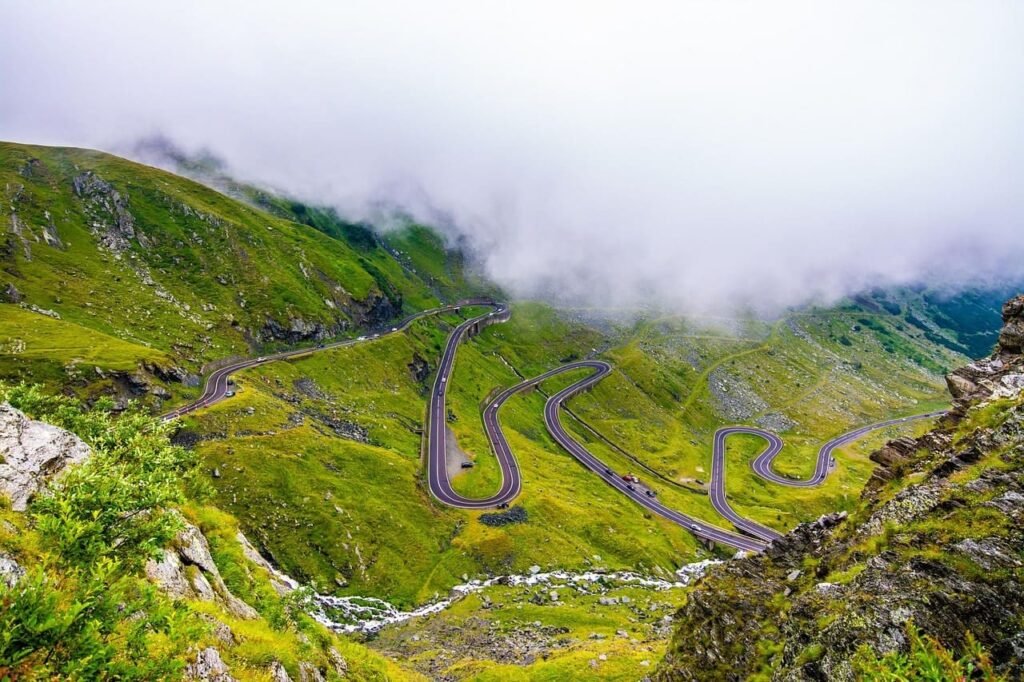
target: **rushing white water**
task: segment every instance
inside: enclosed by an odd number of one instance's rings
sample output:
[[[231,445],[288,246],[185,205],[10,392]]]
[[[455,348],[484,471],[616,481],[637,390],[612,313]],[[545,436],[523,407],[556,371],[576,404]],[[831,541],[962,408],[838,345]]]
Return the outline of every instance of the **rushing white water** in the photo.
[[[512,586],[554,585],[560,587],[569,587],[588,594],[589,587],[596,585],[606,587],[634,585],[659,591],[684,587],[704,574],[709,567],[721,562],[714,560],[706,560],[686,565],[676,571],[676,580],[672,581],[648,577],[632,572],[599,572],[591,571],[574,573],[565,571],[540,572],[539,570],[523,575],[500,576],[484,580],[472,580],[453,587],[450,596],[409,611],[402,611],[386,601],[374,597],[317,595],[313,597],[313,616],[323,624],[339,632],[372,632],[389,625],[440,612],[467,595],[495,585]]]

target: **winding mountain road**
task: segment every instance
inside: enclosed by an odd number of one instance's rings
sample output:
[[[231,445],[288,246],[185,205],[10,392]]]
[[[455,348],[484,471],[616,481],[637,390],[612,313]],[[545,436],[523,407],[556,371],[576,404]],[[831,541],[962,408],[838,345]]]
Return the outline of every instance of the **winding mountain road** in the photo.
[[[363,336],[357,338],[325,344],[315,347],[296,349],[238,361],[214,370],[207,378],[203,392],[197,400],[162,415],[163,420],[170,420],[216,403],[224,399],[229,389],[229,379],[232,374],[245,369],[280,360],[293,359],[323,350],[341,348],[376,339],[386,335],[403,331],[413,322],[424,317],[457,310],[462,306],[481,305],[494,306],[504,308],[503,304],[496,304],[487,299],[469,299],[457,303],[426,310],[410,315],[397,322],[369,331]]]
[[[732,434],[746,434],[758,436],[766,440],[769,444],[751,463],[751,467],[758,476],[773,483],[793,487],[814,487],[824,482],[833,464],[833,451],[860,438],[873,431],[895,425],[941,416],[945,411],[936,411],[882,421],[863,426],[836,437],[823,444],[818,452],[815,471],[809,479],[793,479],[776,473],[772,468],[772,463],[784,446],[783,440],[776,434],[759,428],[740,426],[731,426],[718,429],[714,435],[712,479],[710,485],[710,497],[713,507],[741,531],[769,542],[782,536],[779,532],[739,515],[729,505],[725,491],[725,461],[726,439]]]
[[[883,421],[858,428],[828,441],[820,448],[814,474],[807,480],[791,479],[775,473],[771,465],[783,446],[783,440],[775,434],[758,428],[742,426],[724,427],[715,432],[710,497],[713,507],[737,528],[738,533],[713,525],[665,506],[655,496],[625,480],[568,434],[561,422],[561,408],[569,399],[597,383],[612,371],[611,364],[601,360],[591,359],[565,364],[502,391],[483,410],[484,429],[499,464],[503,482],[494,495],[479,499],[463,497],[453,489],[447,473],[446,395],[458,347],[462,340],[487,324],[505,321],[509,318],[508,305],[485,299],[469,299],[458,303],[419,312],[387,327],[372,331],[359,338],[238,361],[220,368],[210,374],[199,399],[165,414],[162,418],[170,420],[223,400],[229,390],[229,377],[235,372],[274,361],[292,359],[323,350],[350,346],[404,330],[415,320],[431,315],[454,311],[463,306],[478,305],[492,307],[491,312],[466,320],[458,325],[448,337],[430,394],[427,430],[427,482],[431,494],[445,505],[466,509],[485,509],[505,505],[518,497],[522,487],[521,470],[500,425],[499,410],[510,397],[561,373],[588,368],[592,373],[548,398],[544,410],[545,426],[556,442],[586,468],[598,476],[608,485],[648,510],[680,526],[700,539],[747,551],[761,551],[782,534],[740,515],[729,506],[725,490],[725,443],[729,435],[740,433],[758,435],[769,444],[751,463],[753,470],[764,479],[782,485],[804,487],[819,485],[828,476],[834,450],[874,430],[901,423],[939,416],[941,411]]]

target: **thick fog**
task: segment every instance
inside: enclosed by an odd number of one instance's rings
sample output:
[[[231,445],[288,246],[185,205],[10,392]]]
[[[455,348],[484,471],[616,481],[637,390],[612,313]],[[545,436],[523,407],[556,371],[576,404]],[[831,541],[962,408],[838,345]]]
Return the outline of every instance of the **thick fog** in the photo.
[[[555,295],[589,304],[621,306],[647,302],[699,313],[737,306],[771,307],[837,296],[863,286],[924,280],[949,284],[1024,274],[1024,3],[991,1],[559,3],[421,2],[72,2],[8,0],[0,5],[0,139],[122,150],[129,140],[159,132],[188,149],[215,149],[238,175],[336,206],[349,217],[383,220],[393,206],[468,238],[489,275],[518,295]]]

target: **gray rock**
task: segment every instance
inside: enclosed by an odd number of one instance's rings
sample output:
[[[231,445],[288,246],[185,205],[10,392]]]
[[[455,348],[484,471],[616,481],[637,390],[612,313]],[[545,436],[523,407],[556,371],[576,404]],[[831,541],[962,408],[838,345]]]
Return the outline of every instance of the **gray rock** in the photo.
[[[230,675],[228,668],[221,658],[219,652],[214,647],[208,647],[198,652],[196,659],[186,666],[184,673],[186,679],[204,682],[235,682],[235,678]]]
[[[7,283],[0,292],[0,302],[13,303],[21,303],[24,299],[23,294],[15,287],[13,283]]]
[[[0,407],[0,491],[11,499],[12,510],[24,511],[31,497],[35,494],[50,480],[71,465],[81,462],[91,454],[90,448],[76,435],[52,425],[28,419],[25,414],[4,402]]]
[[[277,570],[267,559],[263,557],[242,532],[238,531],[236,538],[241,546],[245,557],[251,562],[267,571],[269,574],[271,585],[279,595],[284,596],[292,592],[298,587],[298,583],[293,579]]]
[[[990,501],[988,504],[997,508],[1007,514],[1011,514],[1024,508],[1024,495],[1016,491],[1007,491],[1006,493]]]
[[[299,662],[299,682],[326,682],[322,672],[315,666],[311,663],[307,662]]]
[[[955,550],[965,555],[984,569],[988,570],[1021,566],[1021,561],[1014,557],[1002,544],[998,538],[986,538],[978,539],[968,538],[954,545]]]
[[[168,594],[177,599],[193,599],[218,603],[238,618],[256,619],[260,615],[248,604],[234,596],[227,587],[212,557],[207,540],[197,527],[185,522],[184,527],[172,544],[172,548],[165,551],[160,560],[146,562],[145,574]]]
[[[0,552],[0,581],[12,588],[25,574],[25,570],[8,554]]]
[[[292,682],[292,680],[284,666],[278,661],[272,661],[270,668],[270,676],[272,682]]]

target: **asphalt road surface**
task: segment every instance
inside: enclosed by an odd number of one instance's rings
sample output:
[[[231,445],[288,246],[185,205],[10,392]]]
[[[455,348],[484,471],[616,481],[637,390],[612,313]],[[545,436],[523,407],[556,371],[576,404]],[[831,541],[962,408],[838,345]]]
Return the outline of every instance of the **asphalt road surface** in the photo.
[[[714,437],[712,478],[710,490],[710,499],[715,509],[738,529],[763,540],[768,541],[778,538],[780,533],[739,515],[729,506],[725,490],[725,443],[729,435],[741,433],[759,436],[767,441],[768,445],[751,463],[752,470],[763,479],[777,484],[794,487],[811,487],[819,485],[826,479],[833,466],[833,451],[875,430],[908,422],[941,416],[945,411],[938,411],[887,420],[863,426],[829,440],[819,448],[814,472],[809,479],[793,479],[776,473],[772,468],[772,463],[783,447],[783,440],[776,434],[759,428],[740,426],[723,427],[717,430]]]
[[[769,446],[752,461],[751,467],[762,478],[782,485],[808,487],[820,484],[831,470],[833,450],[874,430],[909,421],[940,416],[941,411],[889,420],[861,427],[828,441],[820,448],[814,474],[807,480],[790,479],[774,472],[770,466],[784,445],[782,439],[774,433],[752,427],[734,426],[722,428],[715,432],[710,496],[713,507],[743,534],[733,532],[671,509],[609,468],[566,432],[560,420],[562,406],[573,396],[597,383],[611,372],[611,365],[601,360],[584,360],[563,365],[505,390],[485,407],[483,417],[485,431],[497,459],[502,476],[502,484],[494,495],[481,499],[466,498],[453,491],[446,469],[446,395],[458,346],[467,335],[484,324],[508,320],[508,306],[485,299],[469,299],[455,304],[422,311],[357,338],[242,360],[222,367],[210,374],[199,399],[165,414],[162,418],[170,420],[223,400],[230,389],[229,377],[235,372],[274,361],[292,359],[323,350],[350,346],[402,331],[417,319],[472,305],[490,306],[493,311],[461,322],[448,337],[431,391],[428,411],[427,466],[428,487],[433,495],[444,504],[464,509],[486,509],[509,503],[519,495],[522,485],[520,469],[502,430],[498,416],[501,406],[512,396],[558,374],[579,369],[592,369],[593,373],[551,396],[546,403],[544,413],[545,425],[552,437],[581,464],[598,476],[607,484],[646,509],[677,524],[699,538],[745,551],[760,551],[781,534],[738,514],[729,506],[725,492],[725,441],[733,433],[747,433],[765,438]]]
[[[370,331],[358,338],[325,344],[321,346],[298,349],[238,361],[220,368],[211,373],[207,379],[201,396],[195,401],[162,415],[163,419],[170,420],[223,400],[230,389],[229,379],[232,374],[248,368],[279,360],[292,359],[322,350],[345,347],[374,340],[391,333],[396,333],[405,329],[415,320],[432,315],[453,311],[463,306],[478,305],[498,305],[486,299],[469,299],[458,303],[422,311],[411,315],[398,322]]]

